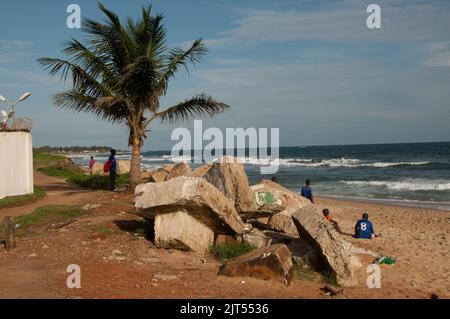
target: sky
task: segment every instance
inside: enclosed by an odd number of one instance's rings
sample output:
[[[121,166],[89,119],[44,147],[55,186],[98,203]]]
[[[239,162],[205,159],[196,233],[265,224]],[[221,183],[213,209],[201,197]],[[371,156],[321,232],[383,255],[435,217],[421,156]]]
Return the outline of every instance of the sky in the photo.
[[[170,46],[184,46],[198,38],[203,38],[211,52],[188,74],[181,70],[170,85],[168,93],[160,102],[163,109],[197,93],[206,93],[231,106],[229,111],[203,123],[204,128],[280,128],[280,146],[334,145],[382,143],[450,141],[450,0],[332,0],[159,0],[152,1],[154,13],[164,13]],[[89,114],[82,114],[56,108],[52,103],[52,95],[70,87],[51,77],[35,60],[41,57],[65,57],[60,53],[65,41],[71,38],[84,39],[80,29],[68,29],[66,7],[73,3],[80,5],[82,17],[104,20],[94,0],[0,1],[0,94],[12,100],[29,90],[33,95],[17,107],[17,116],[33,119],[33,140],[35,146],[106,145],[122,149],[127,149],[128,135],[126,127],[102,122]],[[171,141],[171,131],[178,126],[192,128],[192,121],[178,125],[167,126],[156,123],[144,145],[145,150],[170,149],[177,141]],[[102,0],[104,4],[124,18],[138,16],[141,6],[151,2],[141,0]],[[367,5],[375,3],[381,7],[381,29],[367,29]],[[7,109],[6,104],[0,104],[0,109]]]

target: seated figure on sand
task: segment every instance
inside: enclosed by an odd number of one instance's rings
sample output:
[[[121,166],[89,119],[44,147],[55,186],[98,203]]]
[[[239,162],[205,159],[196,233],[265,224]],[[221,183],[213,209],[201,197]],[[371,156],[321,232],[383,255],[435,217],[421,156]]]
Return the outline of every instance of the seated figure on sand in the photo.
[[[367,213],[363,214],[362,219],[358,220],[355,226],[355,232],[354,237],[356,238],[371,239],[376,236],[373,227],[372,222],[369,221],[369,217]]]

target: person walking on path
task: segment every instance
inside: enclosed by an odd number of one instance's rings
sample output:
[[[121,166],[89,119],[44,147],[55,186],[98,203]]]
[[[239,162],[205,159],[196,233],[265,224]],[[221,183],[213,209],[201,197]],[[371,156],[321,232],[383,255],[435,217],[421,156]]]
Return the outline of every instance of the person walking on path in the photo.
[[[91,156],[89,163],[89,172],[92,177],[93,173],[93,169],[96,162],[97,161],[95,161],[93,156]]]

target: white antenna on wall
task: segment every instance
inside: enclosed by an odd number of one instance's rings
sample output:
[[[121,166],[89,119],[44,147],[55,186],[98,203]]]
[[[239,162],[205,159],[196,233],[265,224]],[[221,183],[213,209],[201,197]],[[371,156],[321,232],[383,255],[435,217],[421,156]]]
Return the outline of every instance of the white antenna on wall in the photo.
[[[13,119],[13,127],[15,127],[15,106],[19,103],[25,100],[32,95],[31,94],[30,92],[26,92],[19,97],[15,103],[10,104],[11,108],[11,110],[9,114],[4,111],[0,112],[3,118],[1,122],[2,128],[5,129],[8,121],[11,116]],[[4,96],[0,95],[0,103],[5,103],[9,104],[9,102]],[[8,114],[5,116],[4,113]],[[6,120],[5,119],[7,116]]]
[[[1,109],[0,113],[2,117],[2,119],[0,121],[1,129],[6,129],[7,127],[7,123],[9,119],[9,115],[6,111],[2,110]]]

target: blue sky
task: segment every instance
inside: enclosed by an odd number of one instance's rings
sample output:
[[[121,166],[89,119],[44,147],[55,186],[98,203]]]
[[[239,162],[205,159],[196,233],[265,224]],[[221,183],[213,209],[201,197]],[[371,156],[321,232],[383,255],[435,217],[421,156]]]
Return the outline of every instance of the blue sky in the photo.
[[[204,123],[204,127],[279,127],[281,135],[280,145],[314,145],[444,141],[450,140],[450,31],[450,1],[402,0],[379,1],[345,0],[340,1],[300,0],[191,0],[152,1],[155,12],[165,13],[169,44],[182,46],[196,38],[203,37],[211,51],[190,75],[180,72],[162,102],[162,106],[169,106],[196,93],[205,92],[230,105],[230,111]],[[103,19],[93,0],[53,0],[31,1],[2,1],[0,8],[0,93],[12,100],[25,91],[33,91],[33,96],[17,108],[18,116],[31,117],[34,122],[34,145],[108,145],[123,149],[127,146],[127,133],[124,127],[99,121],[88,114],[79,114],[57,109],[52,104],[51,95],[68,87],[52,78],[35,62],[38,57],[61,57],[60,50],[69,37],[82,38],[80,30],[66,28],[66,6],[73,3],[81,5],[83,18]],[[154,127],[144,149],[169,149],[176,143],[170,141],[171,127],[158,125]],[[150,2],[138,0],[103,0],[104,4],[124,17],[137,17],[141,5]],[[369,30],[366,26],[366,6],[374,2],[381,6],[382,30]]]

